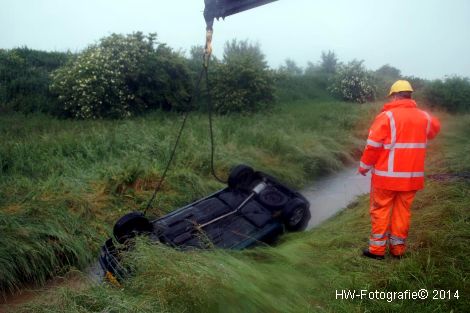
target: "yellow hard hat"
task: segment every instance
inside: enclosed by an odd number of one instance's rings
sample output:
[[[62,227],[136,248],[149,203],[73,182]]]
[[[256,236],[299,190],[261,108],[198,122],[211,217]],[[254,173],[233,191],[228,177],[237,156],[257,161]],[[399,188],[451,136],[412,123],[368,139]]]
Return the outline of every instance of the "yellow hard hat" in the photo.
[[[406,91],[413,92],[413,89],[411,85],[408,81],[404,80],[398,80],[391,86],[390,91],[388,96],[390,96],[395,93]]]

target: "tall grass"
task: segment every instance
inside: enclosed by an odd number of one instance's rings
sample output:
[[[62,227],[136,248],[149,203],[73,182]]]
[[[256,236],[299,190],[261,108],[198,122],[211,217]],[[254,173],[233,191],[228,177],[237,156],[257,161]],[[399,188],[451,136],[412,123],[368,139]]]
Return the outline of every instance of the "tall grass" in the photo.
[[[276,247],[263,247],[240,252],[219,250],[215,251],[182,253],[161,245],[140,241],[135,252],[129,255],[129,263],[135,268],[135,276],[126,281],[122,289],[104,285],[94,286],[82,291],[63,289],[55,292],[51,304],[33,304],[24,308],[25,312],[256,312],[466,312],[470,306],[469,293],[470,254],[469,229],[470,181],[456,181],[438,182],[429,180],[426,189],[419,193],[413,207],[413,214],[408,253],[402,261],[387,257],[383,262],[360,257],[360,251],[366,244],[370,228],[368,212],[368,199],[364,196],[357,203],[312,231],[285,236]],[[470,134],[470,116],[458,117],[446,117],[444,130],[438,141],[433,144],[430,153],[429,172],[470,171],[469,141],[464,139]],[[377,291],[416,291],[423,288],[429,290],[431,296],[426,300],[396,300],[392,301],[363,299],[349,300],[336,299],[336,291],[341,289]],[[434,289],[452,291],[450,300],[431,300]],[[458,289],[460,298],[452,298]]]
[[[25,281],[41,283],[53,273],[66,270],[68,266],[82,267],[95,257],[99,246],[110,233],[111,227],[118,218],[129,211],[142,209],[146,204],[167,162],[182,117],[176,114],[156,114],[144,117],[118,121],[81,121],[59,120],[44,115],[10,115],[0,116],[0,232],[0,290],[14,290]],[[306,101],[281,105],[275,112],[250,115],[217,116],[215,123],[216,161],[218,175],[225,177],[230,167],[238,163],[246,163],[275,175],[288,184],[298,187],[312,181],[319,175],[341,168],[363,144],[352,131],[369,108],[334,102],[313,103]],[[221,187],[210,175],[208,124],[205,115],[196,113],[191,116],[167,180],[150,215],[161,215]]]

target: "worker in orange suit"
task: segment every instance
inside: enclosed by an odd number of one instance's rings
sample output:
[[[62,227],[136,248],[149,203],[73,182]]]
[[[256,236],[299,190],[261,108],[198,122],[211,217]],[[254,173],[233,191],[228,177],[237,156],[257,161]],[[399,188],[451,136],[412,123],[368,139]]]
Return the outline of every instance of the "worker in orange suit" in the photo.
[[[358,171],[365,176],[369,169],[372,173],[370,200],[370,213],[372,228],[369,243],[369,248],[363,251],[364,256],[376,259],[383,259],[389,242],[389,251],[392,256],[400,258],[405,252],[411,214],[410,208],[417,191],[424,188],[424,166],[427,143],[437,135],[440,130],[440,124],[437,118],[418,108],[416,102],[410,98],[413,91],[411,84],[403,79],[392,84],[389,95],[392,100],[384,105],[380,114],[375,119],[370,129],[366,146],[361,159]]]

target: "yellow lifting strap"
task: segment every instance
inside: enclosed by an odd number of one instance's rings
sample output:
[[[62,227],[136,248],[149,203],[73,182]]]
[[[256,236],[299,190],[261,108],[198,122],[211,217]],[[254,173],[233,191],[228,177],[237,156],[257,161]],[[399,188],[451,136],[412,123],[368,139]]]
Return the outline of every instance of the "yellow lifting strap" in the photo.
[[[118,288],[121,288],[122,286],[117,279],[111,272],[107,271],[106,274],[106,278],[109,282],[110,283],[114,286]]]

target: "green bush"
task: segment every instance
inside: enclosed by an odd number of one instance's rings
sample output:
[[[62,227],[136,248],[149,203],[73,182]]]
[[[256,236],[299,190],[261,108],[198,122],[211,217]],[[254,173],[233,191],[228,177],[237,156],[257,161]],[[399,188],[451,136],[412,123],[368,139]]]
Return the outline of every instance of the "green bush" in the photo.
[[[322,52],[320,61],[317,65],[309,61],[304,71],[292,60],[286,59],[284,65],[280,66],[276,73],[276,96],[279,101],[306,100],[318,99],[320,98],[325,99],[331,97],[328,92],[329,83],[332,77],[337,71],[338,63],[335,53],[331,51],[326,52]]]
[[[343,100],[353,102],[362,103],[375,100],[376,88],[372,74],[367,71],[363,65],[363,61],[354,60],[345,65],[340,65],[336,73],[332,78],[332,82],[329,88],[333,95]]]
[[[38,51],[24,47],[7,50],[0,50],[0,111],[16,111],[25,113],[29,113],[37,111],[42,112],[49,112],[53,105],[54,99],[49,91],[50,77],[51,72],[65,63],[71,57],[71,53],[50,52]]]
[[[185,59],[163,44],[156,43],[156,34],[144,35],[139,32],[128,35],[113,34],[100,40],[99,44],[91,45],[86,49],[75,59],[53,73],[53,81],[50,88],[58,97],[59,109],[62,116],[84,119],[109,118],[122,118],[141,113],[148,110],[157,108],[168,109],[183,109],[185,104],[181,104],[188,98],[190,81],[189,73]]]
[[[466,112],[470,111],[470,83],[469,78],[454,76],[453,77],[449,77],[443,80],[436,80],[431,82],[424,88],[423,95],[424,99],[431,105],[444,108],[451,112]]]
[[[223,114],[233,112],[256,112],[269,107],[274,103],[274,78],[273,74],[269,69],[262,53],[258,45],[251,44],[247,41],[238,41],[234,40],[226,43],[222,62],[218,63],[213,63],[212,95],[216,111]]]
[[[288,75],[281,72],[276,72],[276,97],[279,102],[284,102],[300,100],[326,99],[331,98],[327,91],[328,81],[328,75],[319,72],[314,75],[306,75],[308,74],[294,76]]]

